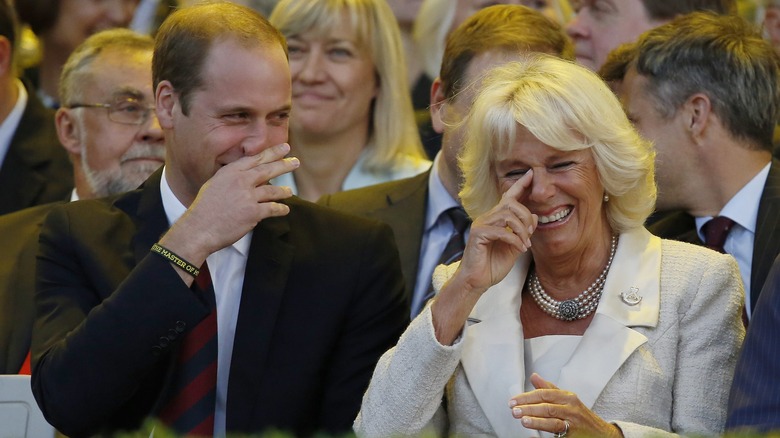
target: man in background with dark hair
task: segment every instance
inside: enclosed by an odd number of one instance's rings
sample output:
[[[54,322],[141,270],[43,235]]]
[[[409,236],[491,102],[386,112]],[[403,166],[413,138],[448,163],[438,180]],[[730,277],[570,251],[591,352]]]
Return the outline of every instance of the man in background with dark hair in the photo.
[[[5,0],[0,0],[0,215],[33,206],[65,199],[73,186],[72,170],[65,151],[60,147],[54,125],[54,113],[43,106],[34,93],[21,82],[17,75],[16,60],[18,45],[18,27],[13,7]]]
[[[772,158],[772,135],[780,110],[780,59],[772,47],[754,27],[739,17],[700,12],[680,17],[641,36],[632,51],[620,89],[621,99],[628,115],[640,132],[656,145],[656,178],[658,189],[657,211],[670,212],[648,228],[661,237],[701,244],[732,255],[738,262],[746,292],[746,318],[751,315],[774,259],[780,251],[780,161]]]
[[[575,45],[577,62],[595,71],[599,69],[605,61],[608,53],[621,44],[635,41],[643,32],[668,22],[678,16],[697,11],[710,11],[720,14],[736,14],[736,0],[571,0],[577,15],[567,24],[567,31]]]

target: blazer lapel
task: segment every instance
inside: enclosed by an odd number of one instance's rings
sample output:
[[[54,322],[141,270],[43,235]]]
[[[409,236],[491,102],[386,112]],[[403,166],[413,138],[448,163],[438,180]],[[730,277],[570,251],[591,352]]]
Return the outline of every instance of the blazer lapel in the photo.
[[[655,327],[658,323],[660,307],[660,283],[661,239],[652,235],[643,228],[622,234],[596,313],[593,319],[568,363],[562,368],[558,387],[576,393],[582,402],[591,409],[611,377],[636,349],[648,340],[645,336],[631,328],[636,326]],[[632,292],[641,297],[641,301],[632,305],[630,300],[624,300],[622,294]]]
[[[136,264],[149,254],[151,246],[160,239],[170,226],[163,206],[160,191],[160,185],[163,168],[161,167],[150,176],[143,184],[140,189],[140,198],[129,196],[124,196],[118,200],[116,206],[126,212],[133,219],[137,231],[133,238],[132,245]]]
[[[587,406],[591,407],[613,375],[636,349],[647,341],[646,337],[630,327],[637,326],[657,326],[660,307],[660,275],[661,241],[643,228],[622,234],[596,314],[569,362],[562,368],[558,387],[576,393]],[[530,255],[522,255],[506,278],[485,293],[470,314],[469,324],[464,331],[464,344],[461,362],[475,396],[497,436],[516,436],[524,431],[512,416],[506,402],[513,396],[525,392],[524,339],[519,313],[522,289],[526,278],[530,261]],[[622,293],[632,291],[643,297],[639,303],[632,305],[621,298]],[[534,431],[527,431],[526,436],[539,436]]]
[[[461,362],[474,394],[497,436],[517,436],[519,430],[523,429],[512,415],[507,403],[511,397],[524,392],[525,377],[523,347],[523,334],[519,316],[522,290],[530,262],[530,255],[524,254],[518,260],[507,276],[499,283],[488,290],[480,299],[470,315],[469,324],[464,331],[463,348]]]
[[[114,206],[123,211],[133,220],[136,230],[131,243],[132,253],[130,257],[128,269],[132,270],[143,258],[149,255],[152,244],[159,241],[161,237],[170,227],[162,202],[160,187],[163,166],[156,171],[144,182],[140,188],[117,199]],[[166,362],[160,365],[160,372],[165,376],[162,380],[163,384],[159,391],[153,407],[150,413],[159,413],[162,408],[167,401],[169,392],[174,381],[172,377],[175,371],[176,361],[180,346],[172,348]]]
[[[410,298],[414,292],[417,276],[422,238],[424,229],[430,170],[417,176],[410,178],[407,184],[399,185],[386,195],[387,208],[377,210],[371,213],[372,217],[389,224],[393,228],[396,242],[402,263],[402,271],[404,275],[407,294]]]
[[[760,201],[757,219],[752,260],[750,297],[751,309],[755,309],[758,297],[774,260],[780,251],[780,160],[773,159]]]
[[[248,257],[235,336],[228,389],[228,411],[227,426],[229,430],[244,430],[248,429],[259,393],[263,371],[270,348],[279,308],[281,304],[294,254],[294,247],[286,241],[290,226],[288,217],[266,218],[254,229]]]

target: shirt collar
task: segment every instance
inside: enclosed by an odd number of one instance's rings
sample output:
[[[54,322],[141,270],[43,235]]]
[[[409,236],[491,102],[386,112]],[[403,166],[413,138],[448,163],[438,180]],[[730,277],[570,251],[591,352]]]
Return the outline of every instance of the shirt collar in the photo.
[[[160,185],[160,191],[163,205],[169,224],[173,224],[185,213],[187,209],[178,199],[172,191],[167,181],[165,167],[163,169]],[[242,256],[247,257],[251,241],[252,231],[250,231],[232,245]]]
[[[755,226],[757,221],[758,211],[760,200],[768,175],[771,163],[771,161],[760,171],[741,189],[732,197],[718,214],[720,216],[725,216],[733,220],[739,225],[752,233],[755,233]],[[708,216],[695,218],[697,230],[700,237],[703,241],[702,227],[713,217]]]
[[[438,169],[438,163],[441,158],[441,153],[437,153],[432,164],[430,176],[428,182],[428,188],[429,194],[426,215],[425,231],[428,232],[436,225],[441,214],[445,211],[453,207],[459,207],[460,203],[451,196],[442,183]]]

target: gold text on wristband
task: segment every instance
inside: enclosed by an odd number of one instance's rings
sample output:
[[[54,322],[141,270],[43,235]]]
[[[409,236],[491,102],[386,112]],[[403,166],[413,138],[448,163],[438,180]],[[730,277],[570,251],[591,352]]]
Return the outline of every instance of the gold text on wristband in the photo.
[[[155,242],[151,248],[151,252],[159,255],[173,263],[183,269],[187,273],[194,277],[198,276],[200,272],[199,268],[182,259],[176,254],[164,247]]]

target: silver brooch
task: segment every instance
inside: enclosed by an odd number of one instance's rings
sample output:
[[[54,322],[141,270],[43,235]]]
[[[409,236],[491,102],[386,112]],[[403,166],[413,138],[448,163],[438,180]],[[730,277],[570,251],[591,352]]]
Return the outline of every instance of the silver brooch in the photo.
[[[631,306],[637,305],[642,301],[642,297],[639,293],[639,289],[636,287],[631,287],[628,291],[620,294],[622,300],[627,304]]]

